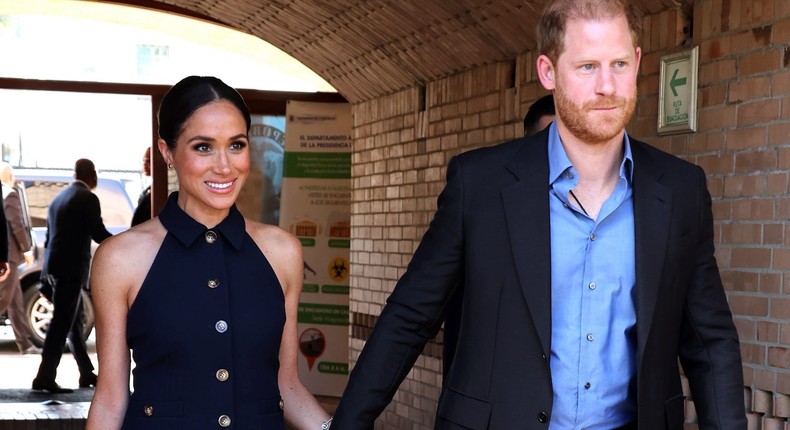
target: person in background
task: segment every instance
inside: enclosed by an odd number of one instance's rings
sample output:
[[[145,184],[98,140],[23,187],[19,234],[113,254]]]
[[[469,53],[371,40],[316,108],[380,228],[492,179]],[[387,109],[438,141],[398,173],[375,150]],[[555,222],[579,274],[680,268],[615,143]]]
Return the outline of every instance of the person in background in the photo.
[[[538,22],[536,70],[542,85],[554,95],[557,116],[547,130],[527,138],[461,153],[449,162],[446,187],[439,196],[437,211],[406,270],[392,292],[349,377],[348,383],[335,414],[334,425],[343,430],[370,430],[410,370],[426,344],[439,330],[448,301],[460,287],[464,296],[456,354],[442,384],[435,420],[435,429],[542,430],[580,429],[601,430],[662,430],[683,428],[685,403],[678,363],[687,378],[701,429],[742,430],[747,428],[743,394],[743,374],[738,337],[715,260],[712,209],[704,171],[698,166],[636,140],[624,131],[635,110],[640,59],[641,18],[629,0],[556,0],[548,3]]]
[[[303,279],[302,247],[298,239],[282,229],[243,218],[235,203],[250,171],[250,112],[239,93],[215,77],[190,76],[177,83],[163,97],[158,113],[158,148],[169,168],[176,171],[180,191],[171,194],[163,210],[151,221],[135,226],[102,244],[97,251],[91,275],[95,309],[100,378],[89,413],[87,430],[178,428],[191,429],[226,427],[237,429],[281,429],[289,428],[309,430],[330,428],[331,419],[298,378],[297,310]],[[130,397],[130,349],[134,358],[134,386]]]
[[[540,131],[544,130],[554,119],[556,114],[555,109],[553,94],[548,94],[541,97],[532,103],[525,116],[523,121],[524,125],[524,136],[530,136],[536,134]]]
[[[81,311],[82,303],[81,292],[88,279],[91,256],[91,240],[100,243],[112,235],[102,222],[99,198],[90,191],[97,186],[98,179],[94,164],[90,159],[80,159],[75,162],[73,182],[55,196],[48,208],[44,266],[42,270],[42,278],[52,289],[53,317],[46,334],[41,363],[36,376],[32,383],[32,389],[64,394],[73,390],[60,387],[56,382],[57,371],[66,341],[78,366],[79,372],[79,388],[95,387],[97,378],[83,338]]]
[[[134,226],[151,219],[151,185],[149,184],[143,191],[140,196],[131,222],[131,226]],[[146,147],[142,161],[143,176],[151,177],[151,147]]]
[[[9,265],[8,278],[0,283],[0,314],[6,312],[11,322],[17,347],[22,354],[36,354],[42,351],[32,343],[33,334],[26,320],[23,305],[23,294],[18,275],[18,265],[24,261],[27,265],[32,265],[33,261],[30,239],[24,221],[20,198],[14,187],[15,183],[12,167],[7,162],[0,162],[0,181],[2,188],[3,207],[7,221],[8,261]]]

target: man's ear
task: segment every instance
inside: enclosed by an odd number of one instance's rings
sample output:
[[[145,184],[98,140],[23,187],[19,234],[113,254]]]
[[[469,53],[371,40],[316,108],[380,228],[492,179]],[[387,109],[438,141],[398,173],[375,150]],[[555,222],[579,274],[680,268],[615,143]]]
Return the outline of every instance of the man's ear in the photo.
[[[544,88],[550,91],[554,90],[556,85],[555,68],[551,60],[545,55],[540,55],[536,61],[536,68],[538,76]]]
[[[641,47],[637,46],[635,49],[636,62],[637,62],[636,66],[637,72],[638,74],[640,63],[641,65],[642,52]]]

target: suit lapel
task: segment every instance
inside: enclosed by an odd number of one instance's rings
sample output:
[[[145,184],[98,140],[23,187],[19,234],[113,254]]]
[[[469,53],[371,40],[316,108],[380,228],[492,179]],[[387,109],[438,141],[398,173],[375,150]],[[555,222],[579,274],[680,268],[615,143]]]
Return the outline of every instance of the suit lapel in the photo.
[[[521,287],[536,330],[545,353],[549,354],[551,335],[551,293],[550,276],[551,272],[550,253],[551,242],[550,236],[548,190],[547,133],[539,133],[540,138],[526,140],[523,147],[507,168],[517,178],[517,182],[502,190],[502,198],[516,269]]]
[[[551,345],[551,249],[548,189],[547,139],[526,139],[524,147],[506,168],[518,179],[516,183],[502,190],[502,198],[516,269],[525,300],[544,351],[549,353]],[[665,167],[658,164],[643,147],[643,143],[631,139],[634,162],[634,201],[637,329],[639,363],[654,315],[671,217],[672,191],[660,183],[660,179],[665,173]]]
[[[632,139],[631,143],[635,166],[633,187],[634,205],[635,240],[637,337],[638,341],[637,356],[640,364],[644,348],[652,323],[663,269],[665,252],[667,244],[672,205],[672,191],[659,182],[661,177],[665,172],[665,167],[658,164],[643,147],[644,144]]]

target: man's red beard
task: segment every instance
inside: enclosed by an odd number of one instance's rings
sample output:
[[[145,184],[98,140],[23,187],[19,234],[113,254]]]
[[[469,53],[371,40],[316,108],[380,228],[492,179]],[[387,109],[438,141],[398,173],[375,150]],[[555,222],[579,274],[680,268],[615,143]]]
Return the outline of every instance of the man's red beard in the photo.
[[[607,142],[618,135],[625,127],[635,111],[636,98],[627,98],[611,96],[602,96],[593,101],[589,101],[579,105],[569,98],[559,85],[554,92],[554,96],[557,115],[572,134],[582,141],[591,144],[599,144]],[[595,109],[602,108],[620,108],[594,116],[590,113]]]

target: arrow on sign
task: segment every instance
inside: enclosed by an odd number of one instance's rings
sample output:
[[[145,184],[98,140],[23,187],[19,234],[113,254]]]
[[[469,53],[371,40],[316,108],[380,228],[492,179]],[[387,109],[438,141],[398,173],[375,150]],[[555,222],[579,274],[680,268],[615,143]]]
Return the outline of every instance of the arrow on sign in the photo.
[[[677,77],[679,70],[680,69],[675,69],[675,70],[669,84],[672,92],[675,97],[679,96],[676,90],[676,87],[685,85],[687,81],[686,77],[678,78]]]

